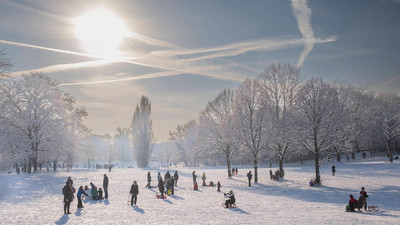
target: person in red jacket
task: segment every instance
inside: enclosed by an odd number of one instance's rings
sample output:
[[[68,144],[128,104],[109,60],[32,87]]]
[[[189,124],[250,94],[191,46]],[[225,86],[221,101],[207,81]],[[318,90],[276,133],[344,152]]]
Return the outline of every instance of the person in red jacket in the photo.
[[[353,212],[355,211],[355,207],[357,203],[357,200],[352,196],[354,195],[350,195],[349,205],[349,209],[352,213]]]

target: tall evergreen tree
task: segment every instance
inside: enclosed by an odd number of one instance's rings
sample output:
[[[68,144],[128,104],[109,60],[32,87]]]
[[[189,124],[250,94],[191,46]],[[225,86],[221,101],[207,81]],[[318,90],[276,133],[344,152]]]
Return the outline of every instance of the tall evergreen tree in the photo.
[[[149,100],[146,96],[142,96],[140,101],[140,105],[138,104],[135,111],[132,122],[132,138],[134,149],[134,153],[138,167],[141,168],[147,167],[151,155],[152,149],[152,143],[154,142],[153,137],[152,126],[152,122],[150,119],[151,108],[151,104]]]

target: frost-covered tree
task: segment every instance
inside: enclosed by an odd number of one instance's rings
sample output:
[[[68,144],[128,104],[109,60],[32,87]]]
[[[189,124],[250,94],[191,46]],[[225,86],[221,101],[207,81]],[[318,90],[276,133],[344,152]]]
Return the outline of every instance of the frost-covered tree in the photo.
[[[176,127],[175,130],[169,132],[169,140],[175,144],[178,151],[177,157],[178,155],[177,161],[183,161],[186,166],[191,165],[196,167],[197,159],[197,153],[198,155],[197,149],[198,131],[197,124],[196,120],[190,120],[190,121]]]
[[[265,100],[268,101],[272,108],[272,128],[274,131],[273,138],[269,141],[270,149],[278,156],[279,162],[280,177],[284,177],[283,162],[287,153],[291,148],[292,141],[290,140],[289,129],[291,121],[291,109],[293,105],[295,97],[299,89],[302,79],[299,69],[288,64],[279,65],[271,64],[258,78],[261,85]]]
[[[2,80],[0,84],[1,108],[0,119],[2,123],[2,129],[0,133],[3,139],[7,139],[13,142],[8,144],[13,151],[23,152],[29,164],[28,172],[33,165],[34,171],[43,163],[66,152],[64,150],[75,150],[77,146],[78,140],[88,129],[84,126],[83,121],[87,114],[85,108],[75,108],[75,99],[71,96],[60,91],[57,86],[56,82],[41,73],[32,73],[18,78],[10,78]]]
[[[236,107],[235,105],[237,119],[238,121],[242,144],[248,152],[249,151],[253,158],[254,168],[254,182],[258,183],[258,173],[257,171],[260,154],[268,148],[269,135],[271,131],[270,124],[270,114],[267,102],[266,95],[262,95],[261,86],[258,80],[252,80],[246,79],[240,86],[237,91],[236,100]]]
[[[137,105],[134,114],[132,122],[132,138],[134,149],[135,158],[137,162],[138,167],[141,168],[147,167],[149,162],[152,150],[152,146],[155,141],[153,136],[152,127],[152,121],[150,118],[151,108],[151,104],[149,100],[146,96],[142,96],[140,100],[140,104]]]
[[[229,89],[226,89],[221,92],[218,95],[214,100],[208,103],[205,110],[201,112],[199,120],[199,135],[204,149],[216,149],[225,155],[226,159],[228,173],[228,177],[231,177],[231,159],[233,155],[239,147],[241,142],[240,139],[239,131],[234,108],[235,98],[235,94],[233,90]]]
[[[385,138],[386,144],[386,149],[389,159],[393,164],[393,159],[394,149],[392,144],[396,139],[396,138],[400,137],[400,97],[392,93],[385,93],[378,96],[379,106],[381,114],[381,118],[382,130]]]
[[[337,117],[340,112],[338,94],[337,90],[326,83],[321,79],[312,78],[304,84],[296,98],[295,110],[296,112],[296,127],[292,132],[298,145],[305,150],[312,153],[314,155],[315,163],[315,182],[320,185],[320,175],[319,166],[320,155],[331,147],[331,141],[338,130],[337,127]]]

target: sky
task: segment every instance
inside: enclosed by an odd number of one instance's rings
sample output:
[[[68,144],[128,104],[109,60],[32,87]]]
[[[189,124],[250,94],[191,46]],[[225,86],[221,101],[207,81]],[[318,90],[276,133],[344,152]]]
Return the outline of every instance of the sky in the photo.
[[[355,84],[378,92],[389,91],[400,93],[400,0],[338,0],[334,1],[300,0],[243,1],[239,0],[221,1],[167,0],[63,1],[59,0],[19,1],[0,0],[0,47],[5,46],[8,58],[12,61],[11,76],[19,76],[31,72],[43,72],[60,83],[60,89],[76,97],[78,106],[86,107],[89,113],[86,123],[93,133],[113,135],[118,127],[128,127],[132,120],[134,110],[142,95],[149,97],[152,107],[153,130],[158,142],[168,141],[168,132],[177,126],[197,117],[209,101],[213,100],[224,88],[237,88],[243,80],[255,78],[272,63],[289,63],[300,68],[304,78],[321,77],[327,81],[339,81]]]

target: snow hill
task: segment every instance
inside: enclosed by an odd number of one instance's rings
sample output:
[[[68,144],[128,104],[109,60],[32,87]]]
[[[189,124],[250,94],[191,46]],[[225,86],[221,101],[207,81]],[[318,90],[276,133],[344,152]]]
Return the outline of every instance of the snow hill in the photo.
[[[400,175],[400,164],[397,159],[393,164],[385,162],[386,158],[371,158],[363,160],[347,161],[335,164],[337,173],[335,177],[331,175],[331,163],[324,163],[321,168],[323,186],[309,187],[309,181],[314,175],[314,167],[294,165],[286,167],[286,178],[279,181],[269,180],[269,168],[259,168],[259,183],[248,188],[246,174],[252,167],[239,167],[239,174],[231,179],[227,179],[226,168],[172,168],[169,172],[179,171],[180,178],[174,196],[169,196],[165,199],[155,199],[155,189],[145,189],[147,171],[151,172],[154,186],[158,170],[164,176],[166,169],[155,170],[137,169],[115,169],[110,173],[106,170],[75,169],[71,172],[43,172],[33,175],[0,172],[0,224],[400,224]],[[61,190],[68,176],[72,177],[75,187],[87,185],[92,182],[100,188],[104,172],[109,175],[109,200],[96,201],[88,200],[84,202],[84,209],[78,211],[76,199],[71,205],[72,215],[64,215]],[[201,173],[206,172],[207,183],[221,181],[223,193],[232,189],[236,196],[238,209],[227,209],[220,206],[224,200],[223,194],[217,192],[215,187],[200,187],[198,192],[190,190],[192,182],[191,172],[195,169],[200,184]],[[363,185],[369,195],[368,205],[379,205],[379,211],[375,212],[350,213],[344,211],[350,194],[357,196]],[[139,186],[138,207],[132,207],[127,204],[130,186],[137,179]]]

